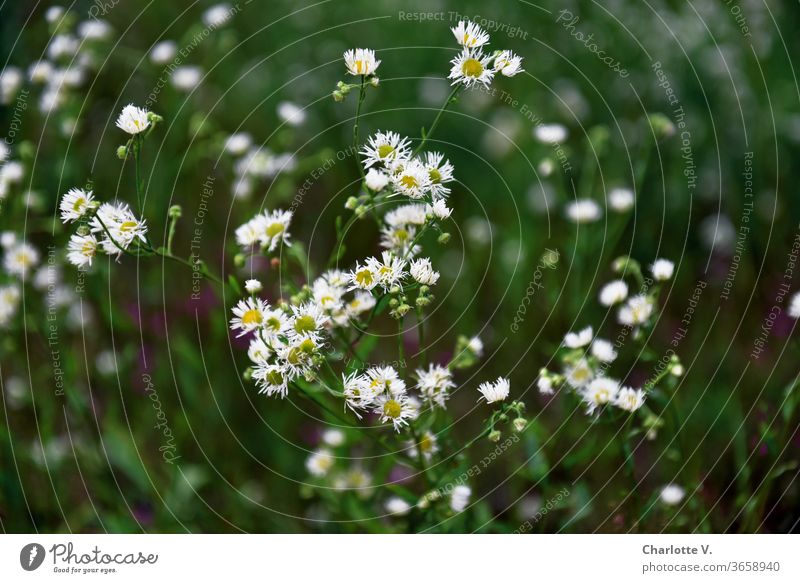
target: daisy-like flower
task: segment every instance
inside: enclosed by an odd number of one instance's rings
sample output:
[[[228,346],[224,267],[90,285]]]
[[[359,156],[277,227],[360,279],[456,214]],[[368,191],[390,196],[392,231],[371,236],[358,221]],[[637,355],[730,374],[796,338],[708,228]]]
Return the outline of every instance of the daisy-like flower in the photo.
[[[448,78],[452,80],[453,85],[461,83],[467,87],[471,87],[479,83],[488,88],[494,76],[495,72],[490,65],[492,58],[486,55],[478,49],[472,49],[464,48],[461,53],[451,60],[452,67]]]
[[[566,347],[574,349],[582,347],[587,345],[592,341],[593,331],[591,325],[576,333],[572,332],[566,334],[563,342]]]
[[[285,211],[278,209],[272,211],[266,211],[257,215],[236,230],[237,243],[244,247],[249,247],[258,242],[262,248],[271,252],[275,250],[280,242],[290,247],[291,244],[289,240],[290,235],[288,230],[292,217],[292,211]]]
[[[255,365],[265,365],[275,351],[272,344],[273,338],[263,334],[261,330],[257,330],[250,342],[248,349],[248,357]]]
[[[489,36],[478,24],[468,21],[459,21],[456,27],[452,27],[451,30],[457,41],[462,46],[468,48],[474,48],[483,46],[489,42]]]
[[[628,286],[623,280],[615,280],[605,285],[601,290],[599,296],[600,303],[605,306],[611,306],[626,300],[628,293]]]
[[[613,362],[617,357],[617,353],[614,349],[612,343],[604,339],[596,338],[592,344],[591,349],[592,355],[600,361],[608,363]]]
[[[337,285],[331,285],[328,281],[323,278],[318,278],[314,283],[312,287],[312,296],[315,303],[321,310],[327,313],[336,311],[342,309],[342,297],[345,292],[345,288]]]
[[[345,405],[353,411],[360,420],[361,417],[359,411],[363,411],[372,406],[378,394],[378,387],[371,384],[364,375],[355,372],[348,375],[342,375],[343,389],[343,393],[345,400]]]
[[[50,79],[53,72],[53,67],[51,63],[47,61],[39,61],[32,63],[28,69],[28,77],[31,82],[36,83],[45,83]]]
[[[790,318],[796,319],[800,319],[800,293],[796,293],[791,299],[790,306],[788,310],[788,314]]]
[[[293,102],[287,101],[281,101],[277,107],[277,113],[280,119],[281,119],[289,125],[296,127],[301,125],[305,122],[306,114],[304,110]]]
[[[658,259],[651,265],[651,272],[654,278],[658,281],[665,281],[670,279],[674,272],[674,263],[666,259]]]
[[[423,285],[435,285],[441,275],[437,271],[433,270],[430,259],[426,258],[421,258],[411,261],[409,271],[414,280]]]
[[[349,317],[354,317],[373,309],[376,303],[374,296],[370,293],[361,291],[355,293],[354,298],[347,303],[345,307],[346,315]]]
[[[398,170],[392,177],[395,194],[400,194],[405,195],[412,199],[420,199],[430,192],[432,192],[432,183],[429,172],[423,163],[416,159],[412,159],[398,166]]]
[[[421,450],[424,459],[429,461],[439,450],[437,436],[429,430],[423,433],[420,437],[420,441],[415,443],[412,439],[406,442],[407,452],[411,458],[416,459],[419,454],[419,450]]]
[[[588,406],[588,413],[594,412],[597,408],[609,403],[614,402],[620,389],[619,382],[613,379],[606,377],[599,377],[590,382],[584,391],[583,397]]]
[[[540,393],[544,395],[552,395],[554,392],[553,383],[552,379],[549,375],[540,373],[540,375],[537,380],[537,387]]]
[[[15,285],[7,285],[5,286],[0,286],[0,326],[6,327],[16,312],[19,301],[21,296],[19,288]]]
[[[233,8],[228,3],[220,3],[212,6],[205,11],[202,16],[202,20],[205,25],[210,28],[216,28],[221,26],[227,22],[230,19],[234,12]]]
[[[468,486],[462,484],[455,487],[451,494],[450,506],[452,511],[458,513],[462,512],[466,508],[469,503],[472,491]]]
[[[396,208],[386,213],[383,219],[386,224],[392,227],[405,227],[409,225],[422,226],[426,221],[426,207],[421,204],[408,204]]]
[[[235,156],[244,154],[252,145],[252,137],[247,132],[239,132],[230,135],[226,140],[225,145],[225,151]]]
[[[627,303],[619,308],[618,315],[618,323],[628,326],[637,326],[647,323],[653,312],[654,308],[652,299],[642,294],[630,298]]]
[[[38,251],[31,245],[25,242],[18,242],[7,250],[4,260],[4,268],[8,274],[23,277],[30,273],[30,270],[37,266],[40,258]]]
[[[300,306],[292,306],[293,317],[291,321],[291,333],[298,335],[308,335],[315,334],[321,331],[324,325],[328,323],[330,319],[328,315],[324,313],[321,307],[317,304],[313,302],[307,302]]]
[[[391,165],[397,163],[404,162],[409,159],[411,152],[409,138],[400,136],[397,132],[378,132],[369,138],[367,143],[361,151],[364,161],[365,169],[377,164]]]
[[[172,60],[176,56],[178,49],[177,43],[172,40],[165,40],[154,45],[149,54],[150,60],[155,64],[161,65],[166,64]]]
[[[522,58],[511,51],[507,50],[503,50],[495,57],[494,64],[494,70],[507,77],[512,77],[524,71],[521,66]]]
[[[339,447],[345,443],[345,433],[338,429],[326,429],[322,435],[322,441],[327,445],[334,447]]]
[[[248,293],[252,294],[259,293],[262,289],[262,283],[257,279],[249,279],[245,281],[245,289]]]
[[[61,215],[61,219],[65,224],[79,219],[85,215],[87,211],[93,208],[94,203],[93,199],[92,192],[77,188],[72,188],[63,196],[60,205]]]
[[[372,75],[378,68],[381,62],[375,59],[375,52],[371,49],[351,49],[344,52],[344,63],[347,68],[347,72],[357,77],[361,75]]]
[[[330,470],[333,466],[335,460],[329,451],[325,449],[321,449],[312,453],[306,461],[306,468],[310,474],[316,477],[324,477]]]
[[[449,397],[449,391],[457,386],[453,381],[451,371],[447,368],[440,365],[430,364],[427,370],[419,369],[416,370],[417,382],[417,387],[423,397],[428,400],[444,408],[446,402]]]
[[[565,371],[565,378],[567,383],[575,389],[580,389],[590,383],[594,377],[594,373],[587,360],[581,359],[573,365],[569,366]]]
[[[67,260],[72,264],[79,268],[90,265],[97,252],[98,242],[96,238],[91,234],[80,235],[76,233],[71,236],[67,246]]]
[[[255,380],[260,392],[270,396],[277,395],[283,398],[287,395],[288,389],[288,383],[291,379],[291,375],[284,366],[273,364],[268,364],[264,363],[256,367],[253,372],[252,377]]]
[[[297,375],[304,375],[312,369],[313,359],[319,352],[322,346],[321,340],[312,334],[301,336],[297,335],[293,336],[289,344],[281,348],[279,352],[279,356],[286,364],[288,370]]]
[[[599,219],[602,213],[600,206],[594,200],[588,199],[581,199],[569,203],[566,209],[566,215],[569,220],[575,223],[580,224],[595,222]]]
[[[627,188],[613,188],[608,194],[608,204],[611,209],[617,212],[624,212],[633,207],[635,200],[633,191]]]
[[[371,167],[365,177],[365,182],[368,188],[377,192],[381,190],[387,186],[389,182],[389,177],[386,173]]]
[[[392,366],[385,367],[370,367],[365,373],[365,379],[369,384],[370,387],[378,393],[385,392],[394,395],[404,395],[406,392],[406,385],[397,372]]]
[[[480,385],[478,389],[486,403],[489,404],[505,400],[508,396],[510,392],[510,380],[500,377],[494,382],[485,382]]]
[[[436,199],[443,197],[450,193],[450,188],[444,185],[454,180],[453,174],[454,168],[452,164],[447,160],[445,160],[443,154],[436,152],[426,152],[424,159],[424,165],[429,174],[430,182],[430,191],[435,200]]]
[[[123,108],[116,122],[117,127],[129,134],[135,135],[145,130],[150,126],[150,122],[148,118],[148,111],[130,104]]]
[[[381,394],[375,399],[373,411],[380,416],[381,423],[392,423],[394,427],[395,431],[399,432],[402,427],[408,425],[408,421],[416,416],[416,410],[413,405],[409,402],[408,396],[404,394]]]
[[[137,237],[144,242],[147,229],[145,222],[137,219],[127,204],[121,203],[114,204],[108,203],[102,203],[90,223],[91,232],[101,234],[101,247],[108,255],[121,255],[133,242]]]
[[[624,387],[619,391],[613,403],[619,408],[629,412],[633,412],[639,409],[644,404],[645,398],[644,392],[640,389],[635,389],[628,387]]]
[[[681,486],[672,483],[663,487],[659,495],[661,502],[669,506],[673,506],[679,504],[685,496],[686,492]]]
[[[285,312],[279,308],[274,308],[264,310],[264,317],[262,333],[266,338],[273,339],[289,330],[291,326],[291,320]]]
[[[443,220],[449,218],[452,213],[452,209],[448,208],[446,202],[442,199],[434,200],[432,204],[427,205],[426,209],[426,213],[431,215],[439,220]]]
[[[399,516],[403,516],[409,513],[412,507],[410,504],[401,498],[397,497],[392,497],[387,500],[384,506],[385,509],[388,514]]]
[[[381,246],[401,256],[413,256],[422,248],[418,245],[412,245],[416,235],[416,229],[412,226],[399,226],[395,227],[387,226],[381,229]]]
[[[357,289],[369,291],[375,288],[380,283],[380,278],[378,271],[380,266],[378,260],[370,261],[375,258],[369,258],[364,266],[357,263],[355,269],[349,273],[350,285],[349,289]]]
[[[230,322],[230,328],[234,331],[240,330],[237,338],[264,326],[267,318],[268,304],[259,298],[250,297],[239,301],[232,309],[234,316]]]
[[[378,277],[378,282],[383,289],[387,291],[395,285],[399,285],[406,274],[404,270],[407,263],[390,251],[384,251],[382,254],[382,260],[380,261],[373,257],[369,258],[367,261]]]
[[[484,346],[482,340],[477,336],[473,336],[475,337],[470,338],[467,344],[467,348],[475,357],[479,358],[483,356]]]

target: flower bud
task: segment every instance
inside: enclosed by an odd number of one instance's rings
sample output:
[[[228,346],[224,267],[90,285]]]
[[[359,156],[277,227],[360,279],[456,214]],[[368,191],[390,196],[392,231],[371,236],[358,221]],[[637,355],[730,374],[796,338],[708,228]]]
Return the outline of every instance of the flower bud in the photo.
[[[516,432],[519,433],[523,432],[527,426],[528,421],[524,418],[520,417],[513,420],[513,427]]]
[[[244,254],[239,253],[234,256],[234,265],[237,267],[243,267],[245,264],[246,259]]]
[[[175,219],[179,219],[182,215],[182,209],[180,205],[172,205],[169,209],[169,217]]]
[[[489,441],[495,443],[497,442],[501,439],[502,435],[501,431],[497,430],[493,430],[489,433],[488,437]]]
[[[446,232],[444,232],[438,237],[437,241],[441,244],[446,244],[449,242],[450,238],[450,234]]]
[[[116,153],[117,157],[121,160],[125,160],[127,156],[127,147],[123,145],[118,147]]]
[[[332,96],[335,102],[341,102],[344,100],[344,96],[341,91],[336,90],[332,92]]]
[[[378,87],[380,85],[380,81],[378,77],[377,76],[373,76],[370,80],[370,84],[374,87]]]
[[[148,112],[147,117],[148,121],[149,121],[154,124],[159,123],[163,121],[163,117],[153,112]]]
[[[358,200],[356,197],[350,196],[347,200],[345,204],[345,208],[349,210],[352,210],[356,208],[358,204]]]

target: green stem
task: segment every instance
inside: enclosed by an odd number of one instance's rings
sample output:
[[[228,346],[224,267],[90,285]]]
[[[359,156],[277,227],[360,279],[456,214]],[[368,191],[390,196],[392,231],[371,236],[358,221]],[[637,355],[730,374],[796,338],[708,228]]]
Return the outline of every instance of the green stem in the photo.
[[[413,152],[412,156],[416,156],[422,149],[427,141],[437,128],[443,113],[449,108],[450,104],[455,102],[455,98],[461,89],[462,85],[458,84],[452,90],[439,110],[429,131],[424,131],[420,142]]]
[[[427,347],[425,343],[424,324],[424,316],[422,307],[417,307],[416,311],[417,317],[417,321],[418,339],[420,347],[421,361],[421,366],[424,368],[427,364]]]
[[[353,132],[353,141],[352,146],[359,172],[362,180],[365,178],[364,170],[362,165],[359,160],[357,155],[359,142],[359,124],[362,105],[365,98],[365,75],[361,76],[360,88],[355,117]]]

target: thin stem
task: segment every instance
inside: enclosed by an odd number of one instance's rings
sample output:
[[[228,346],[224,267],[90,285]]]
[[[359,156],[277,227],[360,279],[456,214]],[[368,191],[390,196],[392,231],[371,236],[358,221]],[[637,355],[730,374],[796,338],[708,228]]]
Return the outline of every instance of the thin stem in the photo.
[[[141,191],[140,172],[140,152],[142,141],[137,134],[133,139],[133,148],[135,171],[135,186],[139,213],[141,215],[143,211]]]
[[[450,93],[442,106],[439,110],[429,130],[423,132],[421,141],[415,149],[413,153],[414,156],[420,152],[427,141],[437,128],[443,113],[447,110],[461,89],[461,85],[456,85]]]
[[[421,438],[417,430],[412,425],[410,429],[415,445],[417,453],[417,457],[420,471],[426,483],[427,487],[432,488],[434,481],[429,474],[426,462],[423,454]]]
[[[359,138],[359,124],[362,105],[365,98],[365,75],[361,76],[360,88],[355,117],[353,131],[353,141],[352,145],[354,154],[358,152]],[[359,172],[363,180],[365,177],[363,168],[359,160],[357,154],[355,157]]]
[[[173,215],[170,218],[170,222],[167,241],[167,253],[172,254],[173,244],[174,237],[176,233],[176,229],[179,216]]]
[[[427,365],[427,347],[425,343],[424,324],[424,316],[422,307],[417,307],[416,311],[417,317],[417,322],[418,338],[421,354],[421,362],[423,368]]]

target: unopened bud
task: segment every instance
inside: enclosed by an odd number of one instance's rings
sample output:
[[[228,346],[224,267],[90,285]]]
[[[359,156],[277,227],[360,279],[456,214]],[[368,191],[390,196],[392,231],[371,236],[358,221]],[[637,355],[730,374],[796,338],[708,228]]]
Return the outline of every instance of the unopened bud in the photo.
[[[501,439],[502,435],[501,431],[497,430],[493,430],[489,433],[488,437],[489,441],[496,443],[497,442]]]

